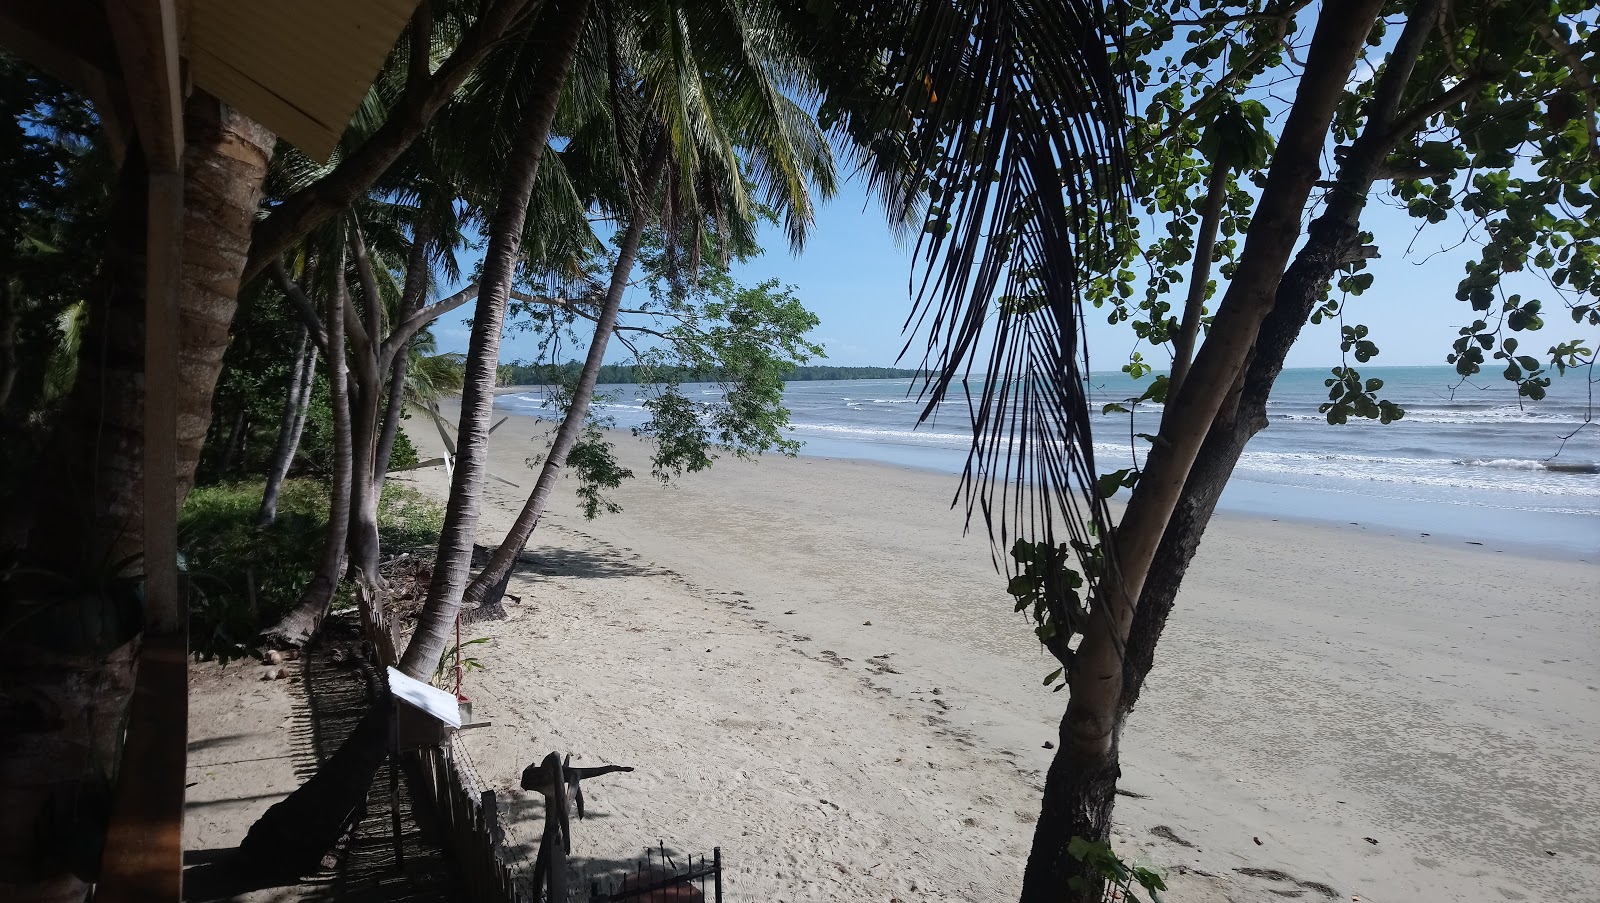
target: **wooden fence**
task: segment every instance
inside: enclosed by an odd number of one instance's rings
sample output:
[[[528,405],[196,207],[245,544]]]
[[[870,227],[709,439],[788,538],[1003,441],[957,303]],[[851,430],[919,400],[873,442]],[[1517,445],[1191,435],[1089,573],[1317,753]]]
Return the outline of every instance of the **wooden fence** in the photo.
[[[495,791],[483,788],[458,762],[456,740],[442,747],[422,747],[415,752],[413,772],[419,794],[429,802],[436,816],[444,848],[459,871],[466,899],[488,903],[535,903],[521,887],[516,868],[505,844],[505,827],[498,809]]]

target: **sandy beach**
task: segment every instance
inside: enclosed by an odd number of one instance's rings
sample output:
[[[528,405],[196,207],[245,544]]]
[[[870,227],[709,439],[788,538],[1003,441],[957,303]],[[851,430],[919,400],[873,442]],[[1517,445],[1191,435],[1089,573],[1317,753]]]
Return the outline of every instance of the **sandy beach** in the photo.
[[[465,686],[486,726],[467,733],[467,745],[485,782],[517,797],[514,841],[532,845],[539,835],[538,806],[514,787],[522,767],[557,749],[581,762],[635,765],[586,789],[592,817],[575,828],[575,860],[598,872],[661,841],[684,853],[723,848],[733,900],[1015,900],[1063,697],[1040,685],[1052,665],[1008,603],[981,531],[964,537],[952,477],[869,463],[816,458],[722,461],[668,488],[650,480],[642,443],[619,434],[620,457],[641,476],[614,493],[624,512],[584,521],[566,480],[511,586],[507,619],[472,626],[483,668]],[[1142,702],[1123,736],[1123,785],[1117,810],[1119,851],[1167,870],[1175,900],[1354,899],[1373,901],[1600,900],[1600,613],[1593,604],[1597,565],[1575,558],[1535,557],[1447,538],[1219,515],[1195,561]],[[495,543],[534,480],[525,463],[549,425],[518,416],[493,434],[490,472],[521,487],[490,481],[481,540]],[[441,499],[447,487],[442,467],[403,476]],[[425,455],[437,453],[437,437],[413,421],[410,433]]]

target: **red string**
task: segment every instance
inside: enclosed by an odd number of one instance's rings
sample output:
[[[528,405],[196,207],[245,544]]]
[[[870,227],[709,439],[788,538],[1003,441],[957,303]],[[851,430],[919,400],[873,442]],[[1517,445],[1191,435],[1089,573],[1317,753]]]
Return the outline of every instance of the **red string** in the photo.
[[[455,620],[456,641],[455,656],[455,691],[458,701],[464,702],[470,699],[461,693],[461,689],[464,673],[462,664],[461,627],[461,618],[459,612]]]

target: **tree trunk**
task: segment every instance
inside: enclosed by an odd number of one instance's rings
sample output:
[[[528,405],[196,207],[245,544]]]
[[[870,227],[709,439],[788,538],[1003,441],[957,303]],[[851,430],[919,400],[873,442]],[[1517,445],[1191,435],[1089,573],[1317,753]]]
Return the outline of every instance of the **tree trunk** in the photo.
[[[248,423],[248,412],[244,407],[237,412],[221,457],[218,469],[219,474],[224,474],[233,469],[234,464],[241,451],[242,439]]]
[[[106,557],[116,548],[136,547],[133,542],[114,544],[106,525],[140,524],[137,514],[115,505],[136,505],[140,495],[139,458],[142,423],[142,361],[148,176],[136,142],[125,160],[107,222],[104,261],[85,334],[82,375],[57,427],[55,451],[43,460],[37,498],[47,505],[32,528],[29,567],[0,582],[0,683],[6,697],[0,718],[0,899],[24,901],[84,901],[96,874],[121,747],[121,732],[134,681],[138,634],[143,625],[137,599],[118,593]],[[94,479],[113,481],[115,486],[97,493]],[[98,444],[102,457],[85,454]]]
[[[1096,779],[1117,771],[1117,741],[1121,725],[1123,651],[1147,574],[1195,459],[1214,420],[1243,371],[1300,233],[1299,221],[1319,172],[1318,165],[1336,106],[1381,5],[1380,0],[1355,0],[1322,10],[1307,56],[1307,62],[1235,275],[1178,397],[1169,397],[1169,411],[1143,473],[1108,547],[1113,567],[1097,583],[1092,617],[1068,670],[1070,696],[1060,732],[1061,742],[1047,782],[1046,796],[1079,794],[1072,804],[1042,809],[1021,897],[1025,903],[1065,900],[1099,900],[1100,881],[1062,850],[1049,848],[1072,830],[1071,813],[1111,811],[1115,781]],[[1087,878],[1084,891],[1069,891],[1066,883],[1074,876]],[[1106,840],[1109,822],[1086,839]],[[1069,783],[1067,789],[1049,787],[1052,781]]]
[[[0,412],[6,407],[13,392],[20,369],[17,354],[17,333],[20,320],[20,313],[16,308],[13,295],[8,284],[0,284]]]
[[[578,44],[588,0],[560,0],[549,21],[554,55],[540,67],[539,87],[508,155],[498,204],[491,225],[469,345],[461,403],[456,464],[430,591],[419,626],[403,658],[401,670],[413,677],[428,679],[447,642],[465,588],[478,521],[501,335],[506,306],[520,257],[520,244],[534,182],[547,146],[559,96]]]
[[[1250,438],[1268,426],[1266,403],[1287,355],[1338,269],[1360,251],[1360,220],[1385,157],[1408,135],[1394,132],[1399,100],[1411,77],[1417,59],[1437,23],[1443,0],[1418,0],[1385,66],[1384,75],[1374,94],[1361,135],[1344,158],[1324,212],[1308,226],[1308,239],[1279,283],[1272,312],[1264,321],[1249,365],[1235,393],[1238,402],[1225,409],[1212,426],[1188,476],[1181,499],[1165,531],[1130,630],[1124,659],[1121,709],[1124,716],[1135,707],[1154,660],[1154,652],[1175,603],[1179,588],[1220,497]]]
[[[655,189],[665,160],[666,140],[663,136],[649,171],[642,180],[643,192],[634,207],[628,228],[622,239],[608,290],[573,397],[544,462],[536,484],[505,538],[464,594],[464,604],[476,604],[484,599],[489,588],[500,584],[511,570],[545,510],[551,493],[569,454],[583,430],[593,397],[609,339],[614,330],[622,298],[634,268],[647,216],[646,199]],[[438,664],[435,658],[429,671]]]
[[[407,337],[393,350],[393,360],[389,367],[386,406],[379,436],[374,468],[377,492],[381,493],[398,433],[405,402],[405,384],[408,373],[411,337]],[[432,238],[431,233],[424,224],[414,227],[413,239],[402,296],[400,323],[403,323],[422,308],[429,282],[428,253]]]
[[[1227,196],[1227,180],[1230,170],[1224,160],[1213,160],[1208,182],[1190,284],[1178,334],[1174,339],[1173,360],[1169,378],[1168,397],[1175,398],[1192,362],[1193,351],[1198,339],[1217,233]]]
[[[228,347],[237,298],[266,170],[276,141],[272,133],[203,92],[196,91],[184,110],[187,141],[184,178],[185,204],[182,289],[180,295],[180,387],[178,397],[178,492],[180,505],[190,488],[210,421],[213,391]]]
[[[376,489],[380,495],[389,470],[394,446],[398,436],[405,403],[404,385],[408,377],[409,361],[409,346],[396,355],[391,367],[388,381],[389,389],[386,400],[386,407],[379,436],[376,460]]]
[[[334,432],[334,471],[330,488],[330,501],[323,556],[316,573],[303,592],[295,608],[261,635],[264,640],[275,645],[300,646],[314,636],[331,603],[344,569],[348,527],[350,522],[353,455],[348,374],[346,369],[343,310],[346,290],[342,275],[337,278],[327,306],[326,321],[328,349],[327,361]]]
[[[296,451],[309,402],[310,390],[314,385],[316,346],[310,340],[308,328],[301,326],[278,436],[270,463],[265,489],[255,522],[256,527],[266,527],[275,521],[278,498]]]
[[[348,344],[354,359],[353,374],[358,388],[354,394],[354,417],[351,520],[348,537],[350,566],[355,579],[369,587],[381,584],[379,569],[380,546],[377,517],[379,499],[376,465],[383,393],[382,378],[385,372],[380,356],[383,305],[363,237],[353,217],[348,230],[361,286],[366,320],[365,328],[357,326],[355,339]],[[347,304],[346,316],[357,322],[354,305]]]
[[[45,605],[50,614],[30,618],[27,625],[0,624],[0,681],[12,701],[2,719],[8,741],[0,751],[0,897],[10,900],[83,899],[97,868],[108,795],[120,754],[120,734],[133,681],[134,638],[142,627],[135,598],[120,588],[116,572],[143,547],[142,520],[143,374],[147,172],[135,142],[123,166],[109,223],[100,294],[91,300],[79,378],[59,419],[38,487],[25,557],[30,566],[68,576],[82,588],[74,595],[53,598],[25,580],[9,581],[6,621],[30,603]],[[209,424],[211,395],[225,350],[246,243],[273,142],[271,134],[198,91],[186,107],[184,266],[180,295],[179,502],[187,492]]]

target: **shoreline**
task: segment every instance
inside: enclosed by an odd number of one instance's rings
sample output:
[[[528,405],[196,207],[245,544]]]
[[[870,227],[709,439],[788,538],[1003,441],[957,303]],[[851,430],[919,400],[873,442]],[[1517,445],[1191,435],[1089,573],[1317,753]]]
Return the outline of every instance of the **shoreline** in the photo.
[[[486,779],[507,788],[551,733],[581,754],[608,756],[619,746],[654,776],[642,797],[622,781],[601,790],[623,808],[578,844],[621,844],[593,854],[620,857],[652,829],[629,803],[735,847],[757,821],[783,848],[821,844],[818,832],[864,846],[791,863],[789,877],[740,873],[739,888],[789,900],[921,896],[904,885],[934,874],[949,898],[1013,899],[1063,698],[1039,686],[1051,663],[1006,604],[982,535],[960,536],[960,515],[944,509],[956,486],[948,476],[876,463],[815,458],[726,460],[665,490],[649,479],[637,441],[621,436],[618,454],[641,476],[613,494],[625,511],[584,523],[564,479],[513,583],[512,620],[475,626],[474,635],[494,637],[468,684],[494,728],[468,735]],[[1366,530],[1224,513],[1213,521],[1124,742],[1124,788],[1144,797],[1118,799],[1118,849],[1168,869],[1178,899],[1272,899],[1271,892],[1326,887],[1367,900],[1498,900],[1520,893],[1570,898],[1600,884],[1600,852],[1584,839],[1600,832],[1600,797],[1587,778],[1600,770],[1599,616],[1582,602],[1597,573],[1592,565]],[[542,421],[515,415],[491,440],[491,470],[521,488],[490,482],[480,539],[494,542],[532,482],[522,462]],[[846,828],[824,828],[781,792],[796,780],[829,785],[827,812],[849,812]],[[951,794],[966,794],[991,851],[974,857],[974,831],[951,813]],[[920,826],[888,875],[866,867],[896,851],[896,817]],[[858,769],[825,768],[802,753],[821,744]],[[915,749],[934,757],[916,773],[881,760]],[[438,468],[404,475],[435,495],[447,488]],[[803,698],[773,697],[765,681],[796,681]],[[912,851],[962,858],[961,866],[933,868]],[[736,812],[716,808],[717,795],[743,793]],[[730,782],[715,766],[726,759],[745,775]],[[415,430],[418,448],[435,449],[433,430]],[[824,859],[842,867],[828,882],[816,873]],[[1255,876],[1277,872],[1293,876],[1295,886]]]
[[[1361,534],[1408,542],[1421,547],[1436,547],[1453,543],[1482,547],[1490,551],[1535,559],[1600,565],[1600,545],[1586,546],[1583,542],[1600,542],[1600,528],[1592,538],[1580,538],[1569,544],[1492,537],[1485,534],[1446,527],[1424,530],[1385,522],[1381,515],[1370,523],[1343,519],[1364,503],[1383,506],[1387,500],[1345,496],[1336,492],[1323,492],[1236,479],[1227,486],[1212,522],[1229,521],[1265,523],[1288,523],[1312,529],[1358,527]],[[797,458],[849,465],[857,464],[943,477],[948,483],[953,498],[959,475],[943,468],[875,458],[808,453],[803,446]],[[1311,502],[1338,503],[1341,513],[1319,516],[1298,512],[1272,512],[1259,502],[1260,497],[1277,492],[1298,494]],[[614,443],[636,441],[626,429],[611,428],[603,430]],[[497,416],[520,418],[537,423],[551,420],[496,407]],[[495,396],[516,395],[541,386],[497,386]],[[1428,509],[1447,507],[1437,503],[1411,502],[1401,507]],[[1120,492],[1113,504],[1126,499]],[[1245,493],[1251,496],[1249,501],[1239,500]],[[1493,509],[1487,509],[1487,516],[1493,516]]]

